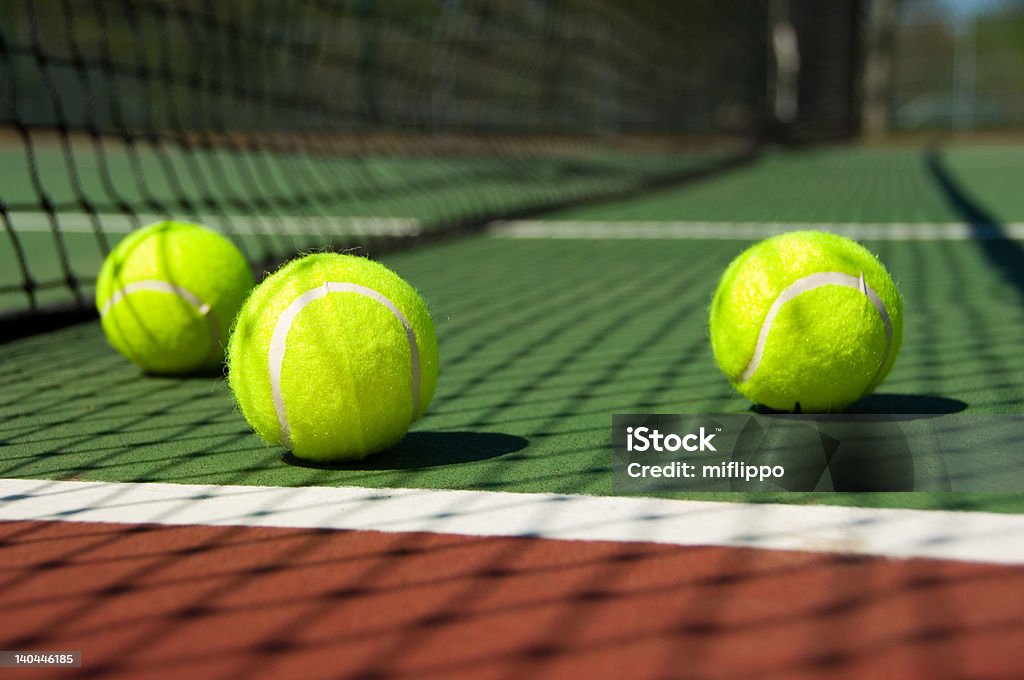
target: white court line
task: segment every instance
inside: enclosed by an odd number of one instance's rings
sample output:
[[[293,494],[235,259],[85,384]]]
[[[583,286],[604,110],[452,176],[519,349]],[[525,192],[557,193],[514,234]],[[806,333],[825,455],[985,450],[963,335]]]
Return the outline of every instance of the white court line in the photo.
[[[549,221],[520,220],[494,222],[488,228],[495,237],[514,239],[640,240],[645,239],[686,240],[755,240],[790,231],[813,229],[832,232],[856,239],[871,240],[935,240],[1024,239],[1024,223],[1011,223],[1000,225],[972,225],[967,223],[823,223],[761,222],[696,221]]]
[[[685,546],[719,546],[1013,564],[1024,564],[1024,516],[990,513],[771,504],[741,504],[634,497],[610,497],[438,490],[304,487],[299,488],[51,481],[0,479],[0,520],[78,521],[155,524],[309,528],[395,532],[433,532],[472,536],[537,537],[554,539],[647,542]]]
[[[195,216],[176,216],[181,221],[196,222],[216,230],[246,235],[257,234],[313,235],[328,234],[350,234],[374,236],[413,236],[422,233],[422,223],[416,218],[333,216],[287,216],[283,215],[249,216],[208,214]],[[123,214],[101,214],[97,216],[102,232],[113,234],[126,233],[139,226],[168,219],[167,215],[141,214],[133,218]],[[18,232],[50,232],[52,228],[48,215],[40,212],[9,212],[13,229]],[[63,233],[94,233],[94,218],[87,213],[62,213],[57,214],[58,228]]]

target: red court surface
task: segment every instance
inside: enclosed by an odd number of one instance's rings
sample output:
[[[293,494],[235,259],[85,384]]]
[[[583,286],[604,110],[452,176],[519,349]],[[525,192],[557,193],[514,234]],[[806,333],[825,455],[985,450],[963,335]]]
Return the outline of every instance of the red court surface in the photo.
[[[78,669],[4,671],[4,677],[205,678],[671,678],[1024,678],[1024,616],[1019,595],[1024,591],[1024,568],[922,560],[906,560],[728,548],[697,548],[650,544],[465,537],[441,534],[356,532],[232,527],[163,527],[86,523],[0,522],[0,649],[81,650],[84,664]]]

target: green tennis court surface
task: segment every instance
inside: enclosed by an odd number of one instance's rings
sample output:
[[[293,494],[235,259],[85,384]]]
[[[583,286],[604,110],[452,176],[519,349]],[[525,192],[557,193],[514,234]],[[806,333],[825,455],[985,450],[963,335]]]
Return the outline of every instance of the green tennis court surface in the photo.
[[[768,153],[752,164],[717,180],[702,183],[682,192],[662,192],[633,201],[583,208],[556,214],[554,218],[618,220],[709,220],[730,222],[865,223],[886,223],[960,222],[966,218],[944,188],[940,177],[945,176],[969,199],[983,206],[992,221],[1003,223],[1024,220],[1024,197],[1019,187],[1024,164],[1024,145],[1011,143],[1000,145],[895,148],[831,147],[784,153]]]
[[[326,247],[348,248],[374,238],[411,238],[466,223],[480,223],[494,217],[637,188],[658,177],[688,174],[729,158],[729,148],[679,153],[622,154],[605,150],[524,156],[518,160],[486,155],[487,148],[450,156],[310,156],[282,153],[271,156],[243,150],[181,150],[169,145],[105,145],[100,153],[88,140],[75,138],[66,150],[52,140],[27,155],[15,144],[0,147],[0,176],[5,177],[4,194],[7,222],[20,251],[6,245],[0,251],[0,314],[24,311],[30,306],[22,284],[27,277],[35,281],[36,302],[44,307],[75,301],[74,290],[66,285],[70,276],[87,296],[106,253],[129,230],[170,216],[196,221],[229,234],[250,261],[277,261],[297,251]],[[54,214],[40,210],[38,191],[42,191]]]
[[[750,164],[688,187],[685,191],[660,191],[632,200],[598,204],[544,215],[545,220],[643,221],[672,223],[697,221],[792,224],[813,227],[823,224],[865,224],[878,225],[970,222],[979,216],[966,216],[938,179],[940,175],[954,182],[966,201],[985,207],[984,222],[999,225],[1024,221],[1024,199],[1017,180],[1024,163],[1024,146],[953,147],[934,154],[922,148],[873,149],[827,148],[795,153],[768,152]],[[273,209],[264,214],[219,214],[191,217],[230,234],[251,259],[264,260],[290,252],[333,245],[340,248],[373,236],[412,236],[437,229],[448,220],[475,220],[565,198],[565,192],[580,197],[628,187],[658,173],[694,171],[720,160],[712,152],[632,158],[597,156],[586,161],[523,160],[523,182],[518,188],[506,165],[479,159],[450,159],[444,163],[389,158],[335,162],[331,181],[351,179],[373,167],[374,178],[394,177],[394,192],[374,186],[372,202],[338,196],[336,203],[315,202],[316,212],[307,206],[281,204],[272,195],[263,199]],[[12,223],[33,279],[54,284],[37,292],[43,305],[74,300],[65,284],[64,261],[56,255],[55,230],[66,245],[66,266],[88,295],[104,255],[103,242],[110,248],[130,229],[163,216],[126,216],[100,204],[96,214],[75,213],[52,220],[45,213],[19,212]],[[5,247],[0,255],[0,312],[24,309],[27,297],[18,288],[23,276],[13,250]],[[51,189],[54,203],[74,204],[75,196],[57,149],[42,154],[40,170],[62,181]],[[9,206],[30,205],[32,188],[18,154],[0,154],[13,180]],[[120,162],[107,168],[128,191],[127,201],[144,202],[134,181],[128,155],[113,155]],[[169,193],[167,172],[159,172],[156,154],[149,161],[157,188],[140,185],[158,200],[173,204],[183,199]],[[451,184],[450,196],[423,179],[432,173],[450,183],[454,174],[470,181]],[[277,161],[271,166],[285,178],[296,165],[306,173],[317,170],[307,163]],[[559,192],[545,196],[545,184],[536,180],[547,171]],[[184,154],[170,156],[183,178],[189,176]],[[259,197],[239,194],[239,202],[251,206]],[[83,177],[95,183],[102,175],[83,171]],[[228,185],[259,189],[238,179]],[[238,170],[238,157],[221,165]],[[201,192],[184,198],[202,204]],[[104,195],[98,186],[88,195]]]
[[[389,256],[384,261],[422,290],[435,315],[441,350],[441,379],[433,405],[398,449],[355,464],[317,468],[297,464],[253,436],[233,404],[225,379],[145,377],[108,347],[95,321],[9,344],[0,365],[4,388],[0,417],[6,424],[1,474],[6,477],[223,484],[453,488],[507,491],[610,494],[609,428],[613,412],[713,413],[746,411],[750,404],[734,393],[714,365],[706,335],[706,307],[720,272],[745,243],[738,240],[511,239],[484,233]],[[923,150],[832,150],[772,155],[731,173],[634,200],[557,213],[550,220],[713,220],[723,224],[755,220],[844,223],[881,222],[971,222],[968,209],[990,216],[994,225],[1024,219],[1024,192],[1012,190],[1011,177],[1024,167],[1024,148],[953,149],[935,156]],[[896,368],[877,393],[853,408],[862,412],[941,413],[953,442],[969,442],[973,413],[1021,413],[1024,391],[1021,378],[1024,283],[1020,243],[1010,240],[886,239],[866,242],[889,267],[905,296],[907,329]],[[697,494],[702,498],[1024,512],[1024,494]],[[841,169],[842,183],[829,175],[829,168]]]

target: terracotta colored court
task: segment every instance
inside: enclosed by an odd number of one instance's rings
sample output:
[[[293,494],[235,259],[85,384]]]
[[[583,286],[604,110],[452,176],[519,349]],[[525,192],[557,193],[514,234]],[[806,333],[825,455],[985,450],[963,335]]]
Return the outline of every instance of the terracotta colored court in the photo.
[[[49,676],[149,678],[352,677],[593,677],[824,678],[849,677],[952,678],[1015,678],[1024,671],[1018,648],[1024,640],[1024,617],[1006,607],[1005,596],[1024,588],[1024,569],[918,560],[900,561],[815,554],[522,539],[487,539],[425,534],[14,522],[2,524],[4,646],[82,650],[84,663],[79,673],[50,671]]]

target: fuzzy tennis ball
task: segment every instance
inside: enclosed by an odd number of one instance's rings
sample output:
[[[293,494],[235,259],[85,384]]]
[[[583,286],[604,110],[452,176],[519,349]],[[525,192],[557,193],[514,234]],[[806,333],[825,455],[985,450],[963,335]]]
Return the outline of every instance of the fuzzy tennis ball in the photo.
[[[871,252],[852,240],[827,232],[799,231],[776,236],[756,244],[737,256],[725,270],[711,304],[709,325],[712,348],[719,367],[739,391],[754,402],[779,411],[827,412],[840,410],[876,389],[892,368],[902,341],[903,315],[901,295],[887,270]]]
[[[383,265],[362,257],[321,252],[291,261],[266,279],[253,292],[240,311],[228,346],[229,384],[247,421],[266,441],[279,443],[296,457],[321,462],[360,459],[396,444],[430,403],[438,374],[438,350],[434,327],[425,302],[411,285]]]
[[[131,233],[117,245],[104,262],[96,285],[96,304],[106,336],[115,349],[147,372],[155,374],[182,374],[212,370],[222,364],[229,330],[235,315],[255,283],[250,268],[242,253],[224,236],[200,226],[183,222],[165,221],[153,224]]]

